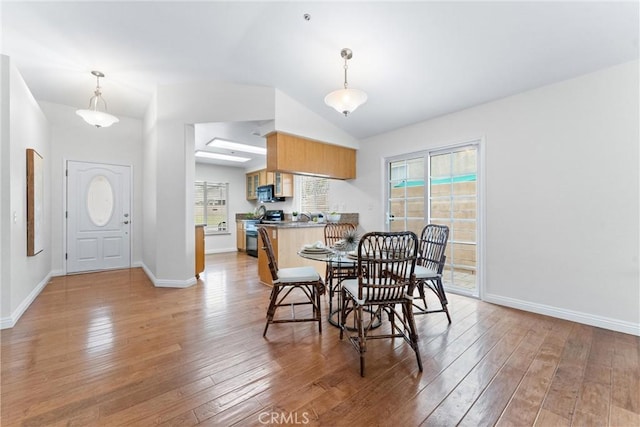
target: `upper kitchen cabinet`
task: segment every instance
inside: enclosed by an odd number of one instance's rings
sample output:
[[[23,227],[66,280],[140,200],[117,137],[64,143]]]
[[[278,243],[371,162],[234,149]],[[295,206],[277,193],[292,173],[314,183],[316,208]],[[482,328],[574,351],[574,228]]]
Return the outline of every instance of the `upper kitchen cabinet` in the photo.
[[[278,172],[267,172],[267,184],[274,184],[274,196],[279,197],[293,197],[293,175],[288,173]]]
[[[346,180],[356,178],[356,150],[350,148],[328,144],[280,132],[273,132],[267,136],[267,170],[299,174],[311,175]]]
[[[260,170],[246,174],[246,200],[257,200],[257,187],[263,185],[267,184],[267,175],[266,170]]]
[[[264,169],[246,174],[246,200],[257,200],[257,196],[256,191],[258,186],[267,185],[274,185],[274,197],[294,197],[293,175],[288,173],[276,172],[268,172]]]

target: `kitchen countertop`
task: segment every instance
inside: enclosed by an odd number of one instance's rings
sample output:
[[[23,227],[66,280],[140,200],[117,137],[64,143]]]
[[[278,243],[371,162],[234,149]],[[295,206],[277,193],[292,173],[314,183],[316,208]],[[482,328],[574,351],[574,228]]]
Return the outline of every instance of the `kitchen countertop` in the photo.
[[[310,222],[302,221],[275,221],[271,222],[257,224],[260,226],[272,227],[281,228],[303,228],[324,227],[327,223],[320,223],[309,221]]]

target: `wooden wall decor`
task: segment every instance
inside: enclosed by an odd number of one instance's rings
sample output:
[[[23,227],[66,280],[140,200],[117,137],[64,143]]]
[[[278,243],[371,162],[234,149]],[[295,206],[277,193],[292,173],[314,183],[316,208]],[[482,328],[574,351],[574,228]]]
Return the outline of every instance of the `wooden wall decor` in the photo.
[[[43,158],[33,149],[27,149],[27,163],[26,161],[27,171],[27,256],[34,256],[43,250],[44,202],[44,185]]]

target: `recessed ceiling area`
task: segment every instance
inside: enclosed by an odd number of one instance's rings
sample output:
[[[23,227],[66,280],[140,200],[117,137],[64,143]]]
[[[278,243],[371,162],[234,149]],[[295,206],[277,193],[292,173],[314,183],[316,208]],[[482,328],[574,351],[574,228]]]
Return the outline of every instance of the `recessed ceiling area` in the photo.
[[[266,155],[245,150],[234,148],[223,148],[206,145],[216,138],[226,141],[247,145],[251,147],[266,149],[266,138],[261,135],[262,129],[272,121],[239,121],[236,122],[202,123],[194,125],[195,147],[196,152],[200,151],[208,153],[217,153],[230,156],[237,156],[251,159],[245,162],[240,162],[218,159],[200,157],[196,156],[196,163],[202,163],[242,168],[250,170],[264,167],[266,160]]]

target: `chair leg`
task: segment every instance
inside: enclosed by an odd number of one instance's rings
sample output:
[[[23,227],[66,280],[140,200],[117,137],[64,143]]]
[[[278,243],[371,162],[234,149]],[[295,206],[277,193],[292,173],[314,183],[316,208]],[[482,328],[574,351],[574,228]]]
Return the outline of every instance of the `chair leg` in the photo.
[[[263,333],[263,337],[265,337],[270,323],[272,323],[276,307],[278,295],[279,293],[278,286],[274,285],[271,291],[270,301],[269,306],[267,310],[267,318],[265,326]]]
[[[448,303],[442,281],[439,277],[437,280],[436,278],[436,285],[438,292],[438,297],[439,297],[442,308],[446,315],[448,320],[449,325],[450,324],[452,323],[450,315],[448,308]]]
[[[364,317],[363,306],[359,305],[354,312],[356,317],[356,321],[358,326],[358,344],[360,355],[360,375],[364,378],[365,370],[365,363],[366,341],[366,334],[364,326]]]
[[[317,319],[318,323],[319,332],[321,335],[322,331],[322,327],[321,308],[321,304],[320,285],[321,284],[317,283],[314,286],[315,300],[316,300],[314,308],[315,318]]]
[[[340,338],[342,341],[344,333],[344,330],[346,326],[346,316],[348,301],[346,296],[346,292],[343,288],[341,291],[340,289],[341,295],[341,302],[339,322],[340,326]]]
[[[424,286],[425,285],[423,281],[420,281],[417,283],[417,287],[419,292],[420,297],[419,297],[423,302],[425,311],[428,310],[427,302],[426,301],[426,297],[425,293]]]
[[[410,299],[407,302],[402,304],[405,317],[409,328],[409,332],[410,344],[416,355],[417,361],[419,367],[419,371],[422,372],[423,370],[422,362],[418,344],[418,337],[417,330],[413,313],[413,305]]]

